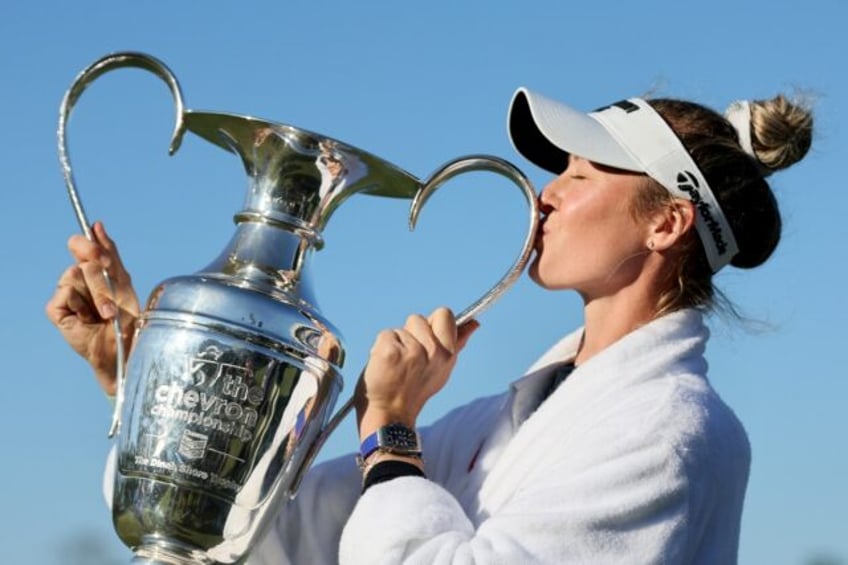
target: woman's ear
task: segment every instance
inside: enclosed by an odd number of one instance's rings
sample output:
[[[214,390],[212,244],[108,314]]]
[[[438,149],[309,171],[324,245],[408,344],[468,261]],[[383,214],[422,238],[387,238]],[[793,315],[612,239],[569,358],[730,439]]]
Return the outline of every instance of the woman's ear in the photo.
[[[696,211],[692,201],[676,198],[670,200],[668,204],[655,213],[649,225],[649,235],[646,245],[649,249],[658,251],[670,249],[679,241],[681,237],[694,227]]]

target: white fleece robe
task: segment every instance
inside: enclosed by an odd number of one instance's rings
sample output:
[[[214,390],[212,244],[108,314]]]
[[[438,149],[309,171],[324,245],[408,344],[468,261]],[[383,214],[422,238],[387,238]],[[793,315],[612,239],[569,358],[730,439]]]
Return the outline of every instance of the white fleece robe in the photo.
[[[551,379],[551,365],[574,358],[582,329],[566,337],[545,354],[503,395],[480,399],[451,412],[422,433],[428,478],[402,477],[374,486],[360,497],[360,477],[352,455],[325,463],[311,470],[296,499],[281,509],[274,527],[252,553],[249,564],[287,564],[341,563],[345,565],[407,564],[656,563],[735,564],[741,515],[750,462],[749,444],[742,425],[707,382],[704,353],[708,332],[698,312],[690,310],[669,314],[629,334],[577,368],[537,410],[539,396]]]

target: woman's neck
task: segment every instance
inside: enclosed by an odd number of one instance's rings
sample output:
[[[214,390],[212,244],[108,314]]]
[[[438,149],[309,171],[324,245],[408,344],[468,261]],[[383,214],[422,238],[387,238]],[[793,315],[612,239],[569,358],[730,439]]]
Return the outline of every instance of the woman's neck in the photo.
[[[584,296],[584,332],[581,345],[575,358],[575,364],[580,365],[592,357],[634,330],[650,322],[656,317],[657,295],[653,290],[642,285],[633,285],[621,289],[614,295],[588,299]]]

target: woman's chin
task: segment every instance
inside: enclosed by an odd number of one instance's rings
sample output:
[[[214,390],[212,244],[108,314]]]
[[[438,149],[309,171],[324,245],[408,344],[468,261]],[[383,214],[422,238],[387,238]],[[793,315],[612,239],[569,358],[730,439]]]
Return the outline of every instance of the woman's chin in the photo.
[[[560,290],[574,288],[569,284],[571,280],[565,277],[565,273],[559,272],[553,272],[549,269],[547,270],[541,265],[540,256],[536,255],[533,259],[528,269],[528,276],[539,286],[547,290]]]
[[[543,288],[548,289],[550,288],[546,282],[540,271],[539,260],[539,255],[537,254],[532,261],[528,269],[528,275],[535,283]]]

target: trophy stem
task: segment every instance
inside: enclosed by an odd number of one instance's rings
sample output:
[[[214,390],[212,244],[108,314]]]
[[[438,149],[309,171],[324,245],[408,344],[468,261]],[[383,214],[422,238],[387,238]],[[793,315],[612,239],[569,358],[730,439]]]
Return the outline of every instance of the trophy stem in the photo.
[[[209,265],[201,270],[201,275],[216,278],[224,278],[258,288],[283,291],[296,295],[310,304],[315,304],[307,261],[310,252],[313,248],[311,238],[302,232],[292,230],[275,222],[260,222],[238,217],[238,227],[236,233],[221,254]]]

